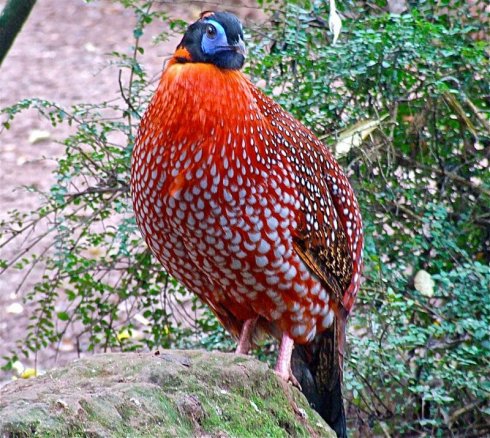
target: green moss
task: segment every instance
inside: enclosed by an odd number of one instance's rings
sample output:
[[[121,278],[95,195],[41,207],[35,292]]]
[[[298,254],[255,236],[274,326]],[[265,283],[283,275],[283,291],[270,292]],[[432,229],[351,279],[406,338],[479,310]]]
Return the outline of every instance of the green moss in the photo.
[[[213,370],[208,369],[210,380],[203,380],[209,382],[205,388],[198,380],[192,390],[201,397],[206,414],[202,426],[205,431],[211,434],[225,433],[231,436],[247,437],[264,436],[280,437],[287,436],[310,436],[305,427],[298,425],[298,421],[285,396],[283,390],[277,382],[275,377],[272,373],[257,386],[244,385],[244,380],[225,380],[223,375]]]
[[[166,352],[160,357],[138,354],[107,354],[81,360],[72,366],[28,382],[16,382],[17,391],[10,391],[4,402],[0,396],[0,436],[13,437],[129,437],[190,437],[202,435],[240,437],[335,436],[329,434],[319,418],[309,407],[304,398],[296,389],[280,385],[275,375],[263,364],[251,358],[227,354],[198,352]],[[304,411],[310,420],[308,425],[298,411]],[[24,400],[36,400],[27,404]]]
[[[11,415],[8,422],[4,423],[0,431],[2,437],[7,438],[42,437],[57,437],[78,436],[81,432],[80,426],[72,424],[71,418],[57,417],[51,416],[47,409],[35,406],[31,406],[17,411],[17,415]]]
[[[155,430],[161,427],[163,431],[157,436],[191,436],[193,429],[191,423],[178,412],[174,402],[167,397],[161,389],[144,387],[132,387],[125,393],[123,398],[117,398],[105,397],[88,401],[84,400],[81,404],[87,416],[87,422],[99,428],[110,431],[112,436],[155,436]]]

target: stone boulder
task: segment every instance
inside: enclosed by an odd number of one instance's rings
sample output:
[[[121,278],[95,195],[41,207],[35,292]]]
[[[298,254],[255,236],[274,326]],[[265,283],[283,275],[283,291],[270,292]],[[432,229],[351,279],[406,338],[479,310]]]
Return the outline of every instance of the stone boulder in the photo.
[[[280,381],[267,365],[253,358],[239,355],[198,351],[162,351],[155,353],[114,353],[97,355],[77,360],[67,366],[52,370],[37,378],[13,381],[0,389],[0,437],[180,437],[335,437],[335,434],[309,405],[303,395],[295,388]]]

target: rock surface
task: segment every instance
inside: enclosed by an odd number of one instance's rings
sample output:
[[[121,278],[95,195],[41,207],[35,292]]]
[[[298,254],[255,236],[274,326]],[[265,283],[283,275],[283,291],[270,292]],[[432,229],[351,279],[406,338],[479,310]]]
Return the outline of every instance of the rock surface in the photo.
[[[308,405],[307,401],[297,389],[282,383],[266,365],[252,358],[231,354],[196,351],[163,351],[158,354],[143,353],[105,354],[77,360],[65,367],[52,370],[40,377],[12,382],[0,389],[0,437],[245,437],[336,437],[334,433]]]

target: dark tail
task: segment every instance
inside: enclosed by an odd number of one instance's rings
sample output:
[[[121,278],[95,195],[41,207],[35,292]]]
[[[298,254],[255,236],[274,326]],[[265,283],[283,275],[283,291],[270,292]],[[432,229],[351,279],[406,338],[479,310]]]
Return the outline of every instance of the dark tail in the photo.
[[[346,422],[342,394],[342,360],[345,331],[345,320],[339,322],[336,318],[332,328],[318,335],[312,343],[307,345],[296,345],[292,357],[292,372],[302,387],[302,391],[311,405],[337,434],[339,438],[347,438]]]

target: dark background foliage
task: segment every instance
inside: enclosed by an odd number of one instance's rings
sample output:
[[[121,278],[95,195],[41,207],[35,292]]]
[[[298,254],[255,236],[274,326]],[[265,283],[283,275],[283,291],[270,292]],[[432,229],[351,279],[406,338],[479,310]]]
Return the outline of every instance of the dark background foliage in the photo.
[[[341,4],[344,28],[338,43],[332,47],[328,26],[328,6],[323,2],[264,3],[269,19],[247,25],[249,55],[246,70],[251,79],[318,134],[337,153],[358,194],[364,218],[366,238],[364,283],[350,321],[345,377],[350,429],[364,434],[419,436],[483,436],[490,433],[490,295],[490,198],[489,47],[484,38],[489,15],[465,2],[403,2],[407,9],[401,16],[388,13],[392,2],[375,1],[371,3],[347,1]],[[185,23],[167,15],[158,2],[120,0],[139,17],[134,33],[134,46],[126,53],[111,53],[111,62],[119,63],[121,99],[64,108],[55,103],[31,98],[2,110],[4,130],[27,108],[34,108],[54,125],[66,122],[77,129],[64,141],[65,153],[55,170],[56,184],[43,197],[44,205],[33,212],[14,211],[0,225],[0,248],[21,244],[15,255],[0,259],[0,273],[13,268],[29,275],[35,265],[43,265],[43,276],[24,298],[35,305],[29,329],[3,364],[8,370],[21,355],[32,355],[49,345],[60,343],[68,329],[76,332],[80,351],[135,350],[162,347],[208,348],[232,351],[234,345],[210,312],[167,275],[141,242],[131,211],[128,183],[129,161],[137,125],[155,85],[138,58],[145,51],[140,42],[147,25],[156,20],[170,25],[170,31],[181,32]],[[257,352],[265,361],[274,355],[275,345],[268,340]]]

